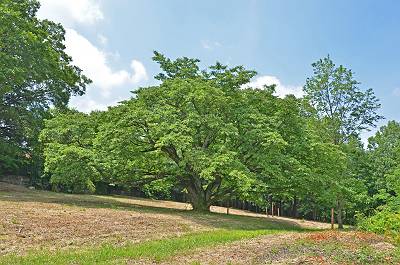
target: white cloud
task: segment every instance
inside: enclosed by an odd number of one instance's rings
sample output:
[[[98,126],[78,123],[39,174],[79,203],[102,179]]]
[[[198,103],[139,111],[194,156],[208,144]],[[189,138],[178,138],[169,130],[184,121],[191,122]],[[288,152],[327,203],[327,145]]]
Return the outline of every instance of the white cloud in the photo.
[[[75,97],[71,98],[70,103],[70,107],[78,109],[78,110],[86,113],[90,113],[92,111],[98,110],[103,111],[108,109],[108,107],[116,105],[124,99],[120,98],[119,98],[107,103],[101,103],[97,100],[92,99],[90,95],[86,94],[83,96]]]
[[[107,37],[101,34],[97,34],[97,40],[93,40],[104,48],[99,48],[77,31],[82,25],[87,26],[91,26],[104,19],[104,15],[101,9],[100,0],[40,0],[41,4],[38,14],[39,18],[44,19],[48,19],[63,24],[66,31],[65,38],[66,53],[72,57],[73,63],[82,69],[84,74],[90,78],[93,82],[87,89],[86,94],[81,97],[73,97],[69,105],[87,113],[93,110],[105,110],[110,105],[114,105],[121,100],[121,95],[127,95],[128,90],[123,90],[115,91],[115,88],[129,87],[148,79],[146,70],[144,66],[140,61],[132,60],[130,66],[131,70],[114,70],[111,66],[114,61],[118,61],[120,58],[118,51],[111,52],[104,49],[108,41]]]
[[[108,42],[108,38],[101,34],[98,34],[97,36],[99,41],[102,45],[106,45]]]
[[[78,110],[83,112],[88,113],[95,110],[107,110],[107,105],[98,103],[98,102],[92,99],[86,95],[79,97],[75,97],[71,98],[70,103],[70,107],[78,109]]]
[[[104,17],[103,13],[100,6],[99,1],[93,0],[40,0],[41,6],[38,12],[38,16],[41,18],[45,18],[53,21],[61,23],[65,26],[70,27],[76,23],[87,24],[93,24],[98,21],[103,19]]]
[[[110,94],[110,90],[115,87],[128,84],[135,84],[148,79],[145,67],[142,63],[136,60],[132,60],[131,65],[133,72],[132,74],[125,70],[113,71],[108,64],[107,57],[107,53],[101,50],[95,46],[88,40],[73,29],[67,28],[65,38],[66,52],[73,58],[73,63],[82,69],[84,74],[93,80],[93,86],[101,89],[102,96],[106,97]]]
[[[392,93],[394,96],[400,97],[400,88],[395,88]]]
[[[253,81],[247,84],[243,85],[243,88],[257,88],[261,89],[266,85],[271,85],[275,84],[276,85],[276,89],[275,94],[279,97],[283,97],[289,94],[292,94],[297,97],[301,97],[305,94],[304,93],[301,86],[291,86],[283,85],[279,79],[277,77],[273,76],[266,75],[264,76],[260,76],[258,77]]]
[[[203,48],[208,50],[212,50],[216,48],[221,47],[222,45],[221,43],[217,41],[203,40],[202,39],[201,44]]]
[[[138,83],[144,80],[147,80],[148,78],[146,70],[144,66],[141,62],[136,60],[132,60],[130,65],[133,71],[133,73],[131,77],[130,76],[130,81],[135,84],[136,83]]]

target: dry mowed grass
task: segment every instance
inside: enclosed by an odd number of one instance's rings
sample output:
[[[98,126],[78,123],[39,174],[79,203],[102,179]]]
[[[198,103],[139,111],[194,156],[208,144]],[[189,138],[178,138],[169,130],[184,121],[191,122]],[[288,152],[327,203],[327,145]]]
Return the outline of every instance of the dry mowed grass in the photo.
[[[188,204],[166,201],[159,201],[147,199],[115,196],[75,195],[31,190],[21,187],[0,183],[0,259],[10,254],[25,255],[32,251],[39,250],[50,251],[77,250],[101,246],[106,243],[117,247],[129,244],[175,237],[196,232],[229,230],[229,233],[236,231],[259,231],[264,229],[281,230],[280,234],[269,234],[204,248],[195,248],[158,261],[151,258],[128,259],[120,258],[116,264],[147,264],[161,263],[170,264],[400,264],[397,248],[382,237],[373,234],[354,231],[341,232],[331,231],[309,231],[298,233],[299,228],[315,228],[319,229],[330,228],[329,224],[273,217],[232,209],[229,215],[224,214],[227,209],[220,207],[212,207],[213,213],[192,213]]]
[[[189,204],[166,201],[159,201],[147,199],[115,196],[76,195],[32,190],[0,182],[0,255],[11,254],[23,254],[32,249],[48,249],[79,248],[83,246],[95,246],[105,243],[110,243],[114,245],[139,242],[150,240],[182,235],[188,233],[224,228],[235,229],[262,229],[273,223],[301,226],[294,222],[276,219],[267,220],[259,218],[250,217],[236,218],[222,214],[201,214],[191,213]],[[220,207],[213,207],[214,212],[224,212],[227,210]],[[255,215],[250,213],[232,211],[235,214],[241,214]]]
[[[115,199],[84,195],[73,195],[39,191],[31,191],[8,185],[0,184],[0,231],[0,254],[13,253],[23,254],[27,249],[47,248],[52,249],[67,248],[75,248],[85,245],[97,245],[103,243],[124,244],[128,242],[135,242],[179,235],[185,233],[213,228],[205,223],[197,222],[191,218],[186,218],[180,214],[179,205],[177,210],[171,212],[164,209],[150,208],[145,205],[152,202],[143,200],[143,205],[137,204],[138,200],[120,199]]]

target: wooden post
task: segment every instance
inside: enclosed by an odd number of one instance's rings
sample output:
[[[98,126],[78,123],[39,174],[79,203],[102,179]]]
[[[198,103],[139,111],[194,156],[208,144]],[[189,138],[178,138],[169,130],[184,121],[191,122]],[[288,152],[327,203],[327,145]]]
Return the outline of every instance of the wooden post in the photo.
[[[272,201],[271,206],[271,215],[274,216],[274,204]]]
[[[227,206],[227,215],[229,215],[229,211],[230,203],[228,199]]]
[[[334,229],[334,208],[331,208],[331,229]]]
[[[278,206],[277,211],[277,215],[279,218],[280,214],[280,208]]]

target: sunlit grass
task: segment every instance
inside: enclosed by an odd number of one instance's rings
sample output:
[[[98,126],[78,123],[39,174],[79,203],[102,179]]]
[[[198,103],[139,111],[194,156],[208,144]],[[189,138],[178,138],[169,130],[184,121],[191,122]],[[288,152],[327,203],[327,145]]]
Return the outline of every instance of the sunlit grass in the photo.
[[[138,259],[145,258],[157,261],[160,261],[176,255],[191,251],[199,248],[210,247],[243,239],[247,239],[263,235],[285,232],[288,230],[223,230],[218,230],[189,234],[178,237],[151,241],[135,244],[128,244],[121,247],[110,245],[106,245],[96,248],[90,248],[72,251],[62,250],[54,252],[33,251],[24,256],[17,256],[11,255],[0,258],[0,264],[87,264],[108,264],[120,260]]]

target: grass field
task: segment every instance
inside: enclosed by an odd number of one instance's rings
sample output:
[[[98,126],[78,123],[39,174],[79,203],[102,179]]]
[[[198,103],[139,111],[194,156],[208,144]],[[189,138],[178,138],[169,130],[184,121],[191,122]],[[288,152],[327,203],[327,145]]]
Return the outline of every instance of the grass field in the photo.
[[[336,232],[320,229],[329,228],[328,224],[265,216],[238,210],[231,210],[231,215],[224,215],[225,209],[213,206],[212,213],[193,213],[187,204],[181,203],[115,196],[76,195],[39,191],[33,191],[20,187],[0,183],[0,264],[152,264],[156,263],[175,264],[400,264],[397,248],[384,238],[376,235],[354,231]]]

